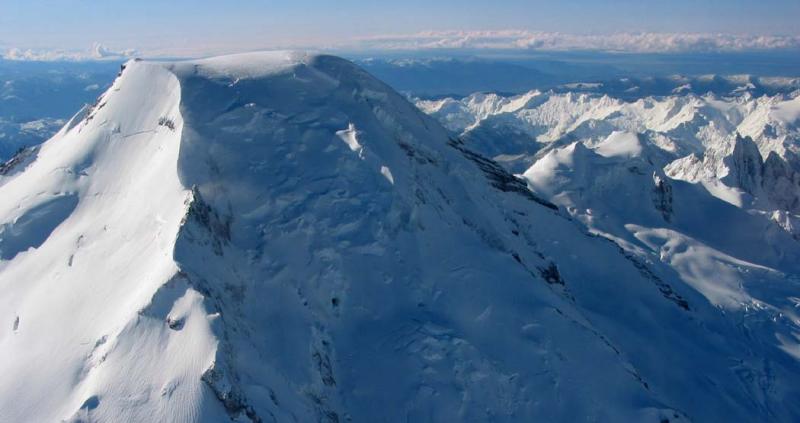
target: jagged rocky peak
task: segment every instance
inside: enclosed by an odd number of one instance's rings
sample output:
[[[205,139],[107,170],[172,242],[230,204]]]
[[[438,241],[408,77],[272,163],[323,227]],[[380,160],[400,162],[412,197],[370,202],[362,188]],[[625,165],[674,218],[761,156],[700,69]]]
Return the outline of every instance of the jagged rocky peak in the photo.
[[[763,164],[763,188],[772,202],[782,210],[787,211],[796,215],[800,215],[800,169],[797,165],[793,165],[791,161],[780,157],[776,152],[771,152]]]
[[[722,160],[723,165],[727,168],[727,174],[721,177],[721,181],[730,186],[740,188],[746,192],[755,195],[759,194],[762,184],[763,170],[763,161],[757,145],[753,141],[751,137],[743,137],[736,132],[733,142],[732,150]]]
[[[653,203],[657,210],[659,211],[666,222],[671,222],[673,211],[673,198],[672,187],[668,180],[668,179],[654,171],[653,176],[654,187],[653,190]]]
[[[752,138],[736,134],[727,145],[707,150],[702,158],[692,154],[669,163],[665,168],[666,173],[673,178],[693,182],[717,183],[742,192],[753,198],[747,203],[761,210],[781,210],[796,214],[800,211],[798,207],[800,200],[800,173],[793,164],[793,153],[785,153],[785,158],[773,151],[769,152],[766,160],[762,159],[762,155]]]

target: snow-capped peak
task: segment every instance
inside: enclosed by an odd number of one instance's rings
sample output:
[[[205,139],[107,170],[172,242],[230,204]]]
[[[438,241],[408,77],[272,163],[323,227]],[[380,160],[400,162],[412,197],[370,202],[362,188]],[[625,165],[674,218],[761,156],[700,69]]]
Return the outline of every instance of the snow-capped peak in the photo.
[[[537,181],[517,178],[457,138],[381,82],[348,61],[330,56],[280,52],[248,54],[185,62],[129,61],[111,88],[93,106],[48,142],[4,166],[0,198],[0,341],[0,421],[408,421],[565,420],[654,421],[790,419],[797,415],[797,324],[785,294],[738,283],[745,272],[770,282],[796,270],[798,247],[782,230],[744,250],[724,250],[714,231],[697,229],[677,200],[686,193],[651,164],[650,145],[619,132],[597,145],[577,143],[551,153],[562,180],[548,196],[527,189]],[[600,237],[601,225],[588,230],[571,216],[591,220],[598,192],[573,192],[569,181],[581,160],[592,165],[582,174],[613,195],[621,173],[639,176],[649,185],[613,207],[648,204],[648,213],[624,226],[626,238]],[[740,209],[698,194],[723,215],[753,226]],[[740,312],[752,309],[759,329],[741,331]],[[520,113],[541,101],[533,97],[509,108],[507,113]],[[686,251],[699,251],[700,262],[686,260]],[[723,275],[717,284],[706,275]],[[695,236],[676,236],[677,228]]]

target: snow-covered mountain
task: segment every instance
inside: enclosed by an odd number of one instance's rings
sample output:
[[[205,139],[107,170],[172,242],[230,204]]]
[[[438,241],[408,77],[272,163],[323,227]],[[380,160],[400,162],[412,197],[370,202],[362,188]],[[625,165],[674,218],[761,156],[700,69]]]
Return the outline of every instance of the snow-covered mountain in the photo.
[[[748,320],[760,310],[772,308],[791,310],[798,308],[796,297],[800,275],[794,259],[784,254],[797,249],[800,238],[800,161],[797,154],[800,149],[800,93],[758,98],[746,94],[728,98],[688,95],[643,99],[630,103],[602,95],[530,92],[525,95],[509,97],[478,93],[460,100],[417,101],[419,108],[436,117],[470,147],[491,156],[520,174],[534,193],[560,206],[592,233],[616,243],[624,252],[669,266],[684,281],[721,310],[738,312],[741,326],[752,327]]]
[[[798,122],[800,115],[800,91],[787,95],[753,97],[748,94],[732,97],[677,95],[665,97],[649,97],[632,102],[628,102],[604,95],[585,93],[547,93],[532,91],[522,95],[507,97],[495,94],[474,94],[462,99],[420,100],[416,103],[422,110],[438,119],[449,129],[477,142],[484,141],[488,144],[498,140],[482,140],[481,135],[494,133],[499,130],[518,133],[522,138],[513,146],[522,151],[535,151],[543,145],[566,139],[586,139],[595,142],[619,130],[643,133],[662,149],[675,154],[700,152],[723,143],[737,133],[754,139],[764,157],[773,150],[783,157],[787,151],[797,154],[800,150]]]
[[[766,95],[790,94],[800,88],[800,78],[794,77],[770,77],[747,74],[734,74],[676,75],[661,76],[628,76],[612,79],[604,79],[589,83],[585,82],[564,83],[548,88],[560,93],[575,92],[586,92],[604,94],[631,101],[654,96],[685,95],[691,94],[700,96],[708,94],[713,94],[717,96],[737,96],[745,94],[758,97]]]
[[[800,94],[754,97],[748,94],[730,97],[679,95],[627,102],[602,95],[530,92],[524,96],[506,97],[490,94],[476,94],[461,100],[418,101],[419,107],[437,118],[472,147],[495,158],[521,174],[535,193],[561,206],[593,232],[616,242],[630,253],[654,254],[717,305],[746,304],[765,281],[764,276],[752,276],[750,268],[781,268],[767,256],[781,260],[786,246],[764,248],[781,229],[800,241]],[[796,284],[798,272],[789,269],[774,280],[775,286]],[[759,301],[775,304],[784,300],[759,297]]]
[[[748,94],[754,96],[788,94],[800,89],[800,77],[766,77],[757,75],[795,75],[797,66],[792,66],[796,59],[779,55],[769,58],[763,57],[755,63],[745,55],[719,56],[715,59],[727,66],[686,66],[691,63],[704,62],[709,63],[707,55],[675,57],[659,56],[658,60],[667,62],[671,66],[647,66],[655,58],[636,55],[625,55],[625,64],[617,62],[622,56],[593,53],[581,59],[571,55],[546,58],[522,57],[484,57],[452,53],[441,55],[382,52],[358,53],[350,52],[351,57],[370,73],[406,95],[428,98],[440,98],[444,96],[464,96],[480,91],[522,93],[535,89],[564,93],[600,93],[629,101],[656,95],[713,93],[720,96]],[[5,60],[0,57],[0,161],[6,161],[20,148],[39,144],[54,135],[67,119],[84,104],[91,104],[101,92],[108,88],[121,63],[114,60],[86,61],[35,61]],[[737,75],[700,73],[721,72],[752,72]],[[686,75],[670,74],[666,72],[686,73]],[[744,67],[731,66],[732,62]]]
[[[800,234],[796,221],[800,212],[800,91],[789,94],[755,97],[747,93],[731,97],[684,95],[644,98],[631,103],[604,95],[581,93],[545,93],[533,91],[524,95],[505,97],[494,94],[475,94],[460,100],[449,98],[433,101],[419,100],[417,106],[434,116],[473,148],[502,162],[512,171],[521,173],[550,151],[562,148],[578,141],[592,148],[620,133],[633,134],[644,144],[655,148],[656,164],[672,178],[703,184],[716,196],[735,205],[771,215],[793,234]]]
[[[534,421],[794,421],[800,416],[800,328],[797,314],[800,267],[800,244],[778,225],[710,195],[700,185],[670,179],[661,168],[663,151],[631,134],[614,132],[591,147],[552,136],[552,148],[520,179],[480,153],[467,132],[463,142],[388,87],[349,62],[333,57],[274,51],[183,62],[131,61],[95,106],[80,113],[44,145],[22,151],[0,170],[0,327],[0,421]]]

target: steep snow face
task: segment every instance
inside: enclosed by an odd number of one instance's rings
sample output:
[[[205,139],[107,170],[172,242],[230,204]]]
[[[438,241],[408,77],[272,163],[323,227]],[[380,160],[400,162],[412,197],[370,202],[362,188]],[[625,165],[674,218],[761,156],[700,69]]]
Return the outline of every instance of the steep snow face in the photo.
[[[679,239],[652,222],[663,218],[688,226],[681,211],[670,211],[671,198],[662,173],[649,174],[654,211],[642,219],[621,221],[628,238],[610,240],[585,231],[583,224],[540,196],[559,201],[570,176],[549,169],[571,168],[592,178],[597,164],[637,162],[642,169],[661,157],[633,134],[617,133],[603,142],[600,155],[579,143],[557,152],[541,175],[552,177],[551,192],[536,194],[496,163],[475,152],[390,89],[349,62],[333,57],[276,51],[177,63],[130,62],[94,108],[72,120],[55,138],[4,165],[0,185],[0,323],[0,403],[1,421],[468,421],[597,420],[622,421],[795,420],[799,414],[797,318],[792,301],[798,291],[778,275],[796,275],[797,249],[781,230],[767,241],[756,235],[753,241],[781,249],[779,253],[717,249],[717,231],[691,227],[692,240]],[[737,271],[761,275],[762,285],[735,286]],[[683,259],[694,251],[707,255],[712,267],[699,267]],[[714,205],[739,220],[742,211],[719,200]],[[658,260],[646,245],[658,245],[671,260]],[[724,284],[710,282],[717,270],[726,269]]]
[[[200,415],[207,393],[195,381],[213,361],[217,341],[210,334],[210,321],[196,292],[184,287],[182,292],[174,292],[176,303],[156,304],[154,293],[177,275],[178,268],[171,257],[189,193],[179,181],[177,167],[182,127],[180,109],[181,91],[177,78],[158,65],[135,63],[136,71],[124,73],[83,119],[74,119],[62,132],[33,152],[34,156],[10,169],[3,183],[0,209],[0,282],[4,293],[0,299],[3,321],[14,320],[13,332],[7,324],[0,333],[0,370],[7,382],[0,384],[0,421],[118,420],[154,421],[168,415],[188,421]],[[190,331],[175,332],[163,324],[163,316],[171,310],[185,314]],[[174,403],[150,401],[159,398],[175,398]],[[172,121],[171,127],[158,124],[165,119]]]

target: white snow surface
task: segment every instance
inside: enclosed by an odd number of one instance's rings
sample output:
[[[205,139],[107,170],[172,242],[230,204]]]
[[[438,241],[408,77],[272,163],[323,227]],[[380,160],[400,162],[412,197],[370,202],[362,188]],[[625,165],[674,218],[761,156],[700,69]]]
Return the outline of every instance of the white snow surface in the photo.
[[[642,151],[642,146],[637,134],[629,132],[624,132],[616,131],[611,133],[608,137],[596,146],[595,151],[600,155],[606,157],[615,157],[620,156],[629,158],[639,156]]]
[[[131,61],[94,107],[75,117],[53,138],[0,167],[0,421],[158,421],[181,422],[260,421],[796,421],[800,416],[798,297],[799,244],[777,225],[709,195],[700,185],[669,179],[655,163],[660,154],[631,131],[605,134],[599,145],[571,142],[549,152],[520,179],[474,151],[389,88],[343,58],[276,51],[185,62]],[[487,108],[513,111],[540,100],[536,93]],[[691,206],[716,217],[700,221]]]

